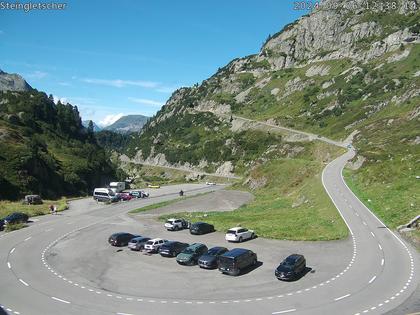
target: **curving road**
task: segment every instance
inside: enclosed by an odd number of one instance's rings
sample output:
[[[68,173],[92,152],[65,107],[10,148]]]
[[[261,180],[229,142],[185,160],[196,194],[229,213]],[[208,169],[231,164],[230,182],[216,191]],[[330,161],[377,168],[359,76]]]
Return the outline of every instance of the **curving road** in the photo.
[[[29,227],[18,231],[0,235],[0,302],[9,314],[120,314],[213,314],[217,312],[223,314],[381,314],[395,308],[406,300],[415,290],[419,282],[418,254],[388,228],[358,200],[346,185],[341,174],[346,161],[354,155],[354,151],[349,151],[326,166],[322,175],[324,186],[350,230],[349,240],[336,242],[314,243],[285,242],[257,239],[241,245],[255,250],[259,255],[262,266],[238,278],[223,276],[217,272],[180,268],[172,261],[125,251],[119,252],[95,241],[122,227],[140,226],[142,230],[154,231],[155,227],[147,221],[147,214],[137,222],[125,215],[127,211],[138,206],[175,198],[180,186],[166,187],[153,192],[155,198],[102,207],[96,205],[73,207],[62,215],[41,217]],[[277,281],[273,275],[276,261],[290,251],[303,252],[308,258],[308,265],[316,265],[317,272],[307,274],[297,282],[287,283]],[[131,273],[105,280],[103,265],[110,264],[100,256],[95,256],[97,252],[113,254],[111,261],[117,265],[126,259],[132,266]],[[217,186],[180,185],[188,195],[222,188]],[[221,242],[224,236],[220,233],[214,233],[208,238],[211,242]],[[177,277],[178,272],[187,275],[179,284],[170,282]],[[165,275],[166,284],[156,277],[160,272]],[[148,270],[144,266],[148,267],[156,276],[147,278]],[[177,237],[191,237],[184,233],[178,232]],[[153,288],[160,280],[163,285]],[[280,256],[276,255],[275,250],[282,251]],[[58,263],[60,257],[65,263]],[[199,290],[204,286],[208,291]],[[164,270],[161,266],[171,266]]]

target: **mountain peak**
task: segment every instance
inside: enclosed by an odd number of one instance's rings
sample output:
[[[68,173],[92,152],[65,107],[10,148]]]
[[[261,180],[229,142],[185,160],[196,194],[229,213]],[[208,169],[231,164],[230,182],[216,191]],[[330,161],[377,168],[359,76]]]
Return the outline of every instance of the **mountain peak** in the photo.
[[[5,72],[0,69],[0,91],[11,91],[24,92],[33,90],[33,89],[23,78],[23,77],[18,74],[10,74]]]

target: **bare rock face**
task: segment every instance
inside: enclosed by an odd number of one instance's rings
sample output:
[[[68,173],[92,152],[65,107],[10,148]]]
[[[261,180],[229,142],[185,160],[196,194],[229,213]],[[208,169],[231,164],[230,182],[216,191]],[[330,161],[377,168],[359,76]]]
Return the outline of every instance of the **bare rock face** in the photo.
[[[234,167],[231,161],[227,161],[222,164],[222,165],[218,167],[215,173],[217,175],[225,176],[226,177],[235,175],[234,174]]]
[[[1,70],[0,71],[0,91],[11,91],[24,92],[33,90],[33,89],[20,75],[16,74],[10,74],[6,73]]]

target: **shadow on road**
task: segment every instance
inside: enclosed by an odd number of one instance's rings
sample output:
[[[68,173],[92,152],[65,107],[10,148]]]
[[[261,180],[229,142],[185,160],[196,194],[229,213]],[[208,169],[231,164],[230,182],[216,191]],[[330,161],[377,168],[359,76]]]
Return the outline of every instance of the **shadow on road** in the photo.
[[[259,261],[258,260],[256,264],[249,267],[245,269],[241,270],[241,272],[238,276],[246,275],[247,274],[255,270],[263,265],[263,262]]]

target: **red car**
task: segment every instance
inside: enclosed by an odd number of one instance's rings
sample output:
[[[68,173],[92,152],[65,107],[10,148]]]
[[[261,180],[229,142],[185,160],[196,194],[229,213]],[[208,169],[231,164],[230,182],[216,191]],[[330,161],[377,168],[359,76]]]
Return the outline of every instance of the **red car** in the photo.
[[[120,200],[123,201],[128,201],[132,199],[132,195],[131,197],[128,193],[118,193],[117,195]]]

